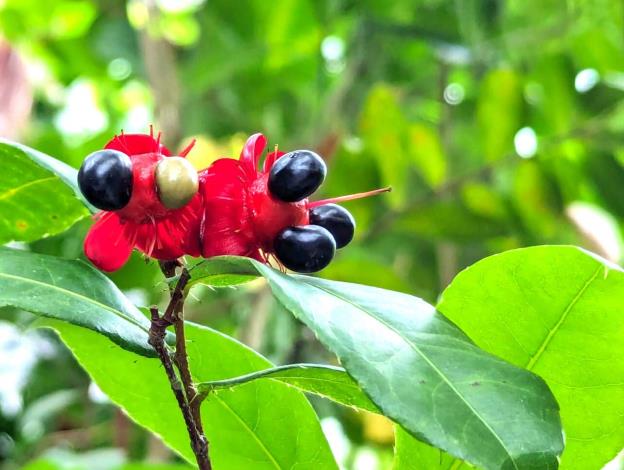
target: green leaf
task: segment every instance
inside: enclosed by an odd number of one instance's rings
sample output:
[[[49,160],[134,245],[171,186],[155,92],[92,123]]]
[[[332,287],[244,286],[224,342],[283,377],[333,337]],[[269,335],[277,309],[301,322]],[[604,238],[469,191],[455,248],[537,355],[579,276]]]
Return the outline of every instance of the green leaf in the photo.
[[[342,368],[333,366],[314,364],[292,364],[271,368],[232,378],[218,381],[204,382],[197,385],[200,393],[213,393],[224,388],[230,388],[261,379],[269,379],[279,381],[302,391],[318,395],[329,399],[341,404],[354,407],[372,412],[379,413],[378,409],[363,392],[358,385]]]
[[[140,354],[154,356],[154,350],[147,342],[150,324],[148,320],[117,288],[106,276],[83,262],[65,260],[50,256],[6,248],[0,248],[0,306],[13,306],[43,316],[61,320],[90,329],[104,335],[123,347]]]
[[[258,274],[254,272],[250,273],[247,267],[239,268],[226,260],[228,258],[222,258],[218,257],[213,259],[210,263],[200,262],[189,269],[192,277],[187,284],[187,290],[197,284],[201,284],[216,287],[225,287],[243,284],[251,281],[257,278]],[[175,283],[177,282],[177,277],[168,281]]]
[[[27,242],[63,232],[81,218],[85,217],[88,213],[72,192],[65,184],[73,178],[73,186],[76,186],[75,178],[76,170],[52,158],[29,149],[30,153],[26,152],[25,147],[7,143],[0,139],[0,159],[3,165],[3,170],[0,176],[0,245],[12,241],[23,241]]]
[[[268,47],[268,53],[266,57],[266,66],[270,69],[279,70],[292,63],[300,62],[313,55],[318,48],[321,35],[310,0],[285,0],[277,4],[262,4],[261,13],[267,23],[274,21],[283,26],[279,28],[268,28],[264,37]]]
[[[439,187],[446,180],[447,165],[446,160],[440,139],[436,131],[431,128],[421,124],[412,124],[409,128],[408,133],[409,151],[414,162],[424,180],[433,188]]]
[[[80,453],[76,453],[71,450],[59,446],[50,448],[44,452],[42,456],[36,460],[28,463],[22,470],[119,470],[126,460],[123,451],[117,448],[99,448]]]
[[[275,381],[256,381],[230,390],[224,390],[210,396],[202,405],[202,415],[214,468],[224,470],[253,469],[338,469],[312,408],[301,392]],[[47,325],[56,330],[83,367],[103,391],[135,421],[162,438],[165,443],[190,462],[194,462],[186,428],[159,360],[135,355],[117,346],[94,332],[58,321],[46,320]],[[267,368],[272,365],[265,359],[231,338],[204,327],[186,323],[188,361],[196,381],[218,380]]]
[[[485,159],[490,162],[500,159],[513,150],[514,136],[521,126],[522,98],[521,82],[517,74],[512,69],[499,69],[491,71],[484,77],[477,107],[477,120],[481,137]]]
[[[624,301],[624,274],[622,269],[578,248],[566,246],[543,246],[511,251],[485,259],[462,272],[444,292],[439,309],[472,337],[479,346],[500,357],[536,373],[547,381],[559,403],[566,439],[566,449],[562,457],[562,469],[600,468],[614,457],[624,446],[624,327],[622,308]]]
[[[408,195],[407,174],[409,163],[403,143],[406,133],[408,124],[399,106],[398,100],[393,90],[388,85],[376,85],[371,91],[365,103],[360,122],[361,131],[365,144],[376,159],[382,178],[382,185],[392,186],[393,191],[384,197],[395,207],[399,207],[404,204]]]
[[[266,278],[274,294],[281,304],[314,331],[322,343],[336,354],[345,368],[383,413],[422,439],[476,465],[488,468],[557,468],[557,455],[563,447],[557,404],[547,387],[539,377],[508,364],[476,347],[458,328],[436,312],[432,306],[413,296],[361,285],[328,281],[306,276],[286,275],[254,260],[230,257],[218,259],[222,266],[229,263],[238,270],[257,271]]]
[[[506,219],[507,215],[507,209],[503,197],[489,184],[474,182],[467,182],[461,189],[461,198],[467,209],[473,213],[482,217],[502,221]]]
[[[416,235],[430,238],[465,242],[501,236],[508,232],[506,223],[473,212],[462,204],[456,201],[436,201],[413,209],[398,217],[394,226],[395,230],[403,232],[411,236]]]
[[[437,469],[444,470],[448,470],[452,467],[454,460],[451,456],[437,449],[417,440],[406,431],[397,425],[395,428],[395,456],[393,470],[432,470]]]
[[[555,189],[545,175],[541,167],[534,161],[523,161],[517,167],[515,174],[512,188],[515,207],[527,231],[534,234],[539,234],[545,239],[552,239],[561,227],[561,222],[558,217],[562,210],[558,207]]]
[[[19,143],[0,138],[0,148],[8,154],[12,153],[21,159],[28,159],[37,165],[49,171],[57,176],[65,182],[65,184],[73,189],[77,196],[81,197],[77,182],[77,170],[63,162],[41,152]]]
[[[184,464],[178,464],[170,463],[172,464],[162,463],[152,463],[139,462],[135,463],[128,463],[120,467],[119,470],[191,470],[192,467]]]

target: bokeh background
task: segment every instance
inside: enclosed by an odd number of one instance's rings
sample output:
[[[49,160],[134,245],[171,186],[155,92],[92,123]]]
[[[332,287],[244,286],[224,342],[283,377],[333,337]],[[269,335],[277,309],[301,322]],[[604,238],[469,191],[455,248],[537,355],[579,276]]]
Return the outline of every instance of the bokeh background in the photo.
[[[0,136],[16,139],[76,166],[118,132],[145,132],[153,122],[168,146],[178,148],[191,138],[199,139],[191,160],[201,169],[220,156],[237,156],[247,135],[260,131],[283,150],[312,147],[326,159],[330,170],[321,196],[338,195],[392,185],[392,194],[346,204],[358,221],[357,239],[321,275],[329,278],[380,286],[413,294],[433,302],[458,271],[487,255],[518,247],[539,244],[580,244],[617,263],[623,256],[621,230],[624,214],[624,3],[614,0],[241,0],[0,0]],[[0,467],[4,469],[53,470],[188,469],[155,439],[115,409],[53,335],[29,328],[34,318],[24,312],[0,308]],[[315,341],[313,335],[277,306],[262,284],[251,283],[239,289],[198,290],[188,304],[188,317],[239,338],[276,362],[333,362],[333,358]],[[393,435],[385,419],[353,412],[314,399],[332,448],[346,469],[391,469]],[[135,254],[130,264],[111,277],[139,305],[162,302],[167,292],[156,266]],[[71,258],[81,257],[81,242],[92,221],[83,219],[67,232],[30,244],[30,250]]]

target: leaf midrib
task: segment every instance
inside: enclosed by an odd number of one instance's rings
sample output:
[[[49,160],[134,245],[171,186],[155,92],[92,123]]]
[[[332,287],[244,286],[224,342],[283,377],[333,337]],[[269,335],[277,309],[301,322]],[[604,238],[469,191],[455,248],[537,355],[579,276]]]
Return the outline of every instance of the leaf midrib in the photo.
[[[47,176],[49,177],[40,178],[35,180],[29,181],[18,186],[11,188],[0,194],[0,201],[4,200],[13,196],[17,193],[27,188],[43,183],[53,180],[58,179],[56,176]]]
[[[459,392],[452,383],[436,365],[422,352],[418,346],[403,336],[401,332],[377,316],[365,310],[362,307],[338,294],[322,287],[305,281],[302,281],[307,285],[320,290],[336,297],[344,302],[349,304],[377,321],[395,333],[405,341],[416,353],[422,357],[425,361],[440,377],[459,398],[466,406],[483,424],[491,433],[510,459],[513,464],[515,469],[520,470],[513,457],[499,436],[474,408]]]
[[[300,380],[304,382],[319,382],[332,384],[336,384],[342,386],[347,387],[354,390],[359,390],[359,388],[354,385],[349,384],[345,382],[341,382],[337,380],[306,376],[272,376],[268,374],[264,376],[260,376],[257,378],[266,378],[283,382],[287,382],[292,379],[293,381]]]
[[[603,266],[599,265],[595,271],[587,280],[565,308],[556,324],[552,328],[544,339],[537,351],[529,360],[529,361],[525,367],[528,370],[532,370],[545,352],[554,337],[568,317],[574,307],[598,275],[604,268]]]
[[[30,283],[41,286],[45,288],[56,290],[66,295],[72,296],[80,300],[94,305],[106,310],[138,327],[145,332],[149,334],[149,329],[139,323],[139,322],[117,310],[107,305],[73,291],[50,284],[24,277],[17,276],[5,273],[0,273],[0,277],[16,280],[20,282]]]
[[[535,366],[548,347],[554,336],[559,330],[567,318],[574,307],[604,267],[599,264],[595,271],[582,286],[563,311],[560,318],[544,339],[537,351],[529,360],[525,368],[528,370],[532,370]],[[456,470],[460,468],[464,462],[460,460],[455,460],[453,464],[449,470]],[[574,440],[574,438],[569,435],[568,440]]]

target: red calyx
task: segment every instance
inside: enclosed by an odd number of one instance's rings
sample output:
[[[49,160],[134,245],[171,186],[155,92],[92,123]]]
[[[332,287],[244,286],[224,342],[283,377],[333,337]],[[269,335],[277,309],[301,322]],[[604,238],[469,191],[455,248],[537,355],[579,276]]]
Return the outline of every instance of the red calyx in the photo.
[[[169,261],[185,255],[210,257],[220,255],[233,255],[246,256],[265,262],[273,252],[273,243],[278,234],[287,227],[308,225],[309,221],[309,210],[320,205],[365,197],[389,190],[389,188],[314,202],[305,199],[293,203],[283,202],[273,197],[268,189],[269,172],[275,161],[282,156],[282,152],[272,152],[267,155],[262,170],[258,169],[261,156],[266,147],[266,138],[261,134],[254,134],[247,141],[238,160],[227,158],[218,159],[207,169],[199,173],[199,192],[181,209],[168,209],[159,201],[155,180],[155,170],[158,163],[172,154],[160,142],[160,135],[156,138],[151,134],[117,135],[105,148],[121,151],[131,158],[133,183],[131,199],[126,206],[116,211],[103,211],[95,216],[96,222],[87,235],[84,246],[87,257],[100,269],[107,271],[117,270],[124,265],[135,247],[150,257]],[[193,146],[192,142],[179,154],[184,157]]]
[[[310,202],[307,198],[293,203],[283,202],[271,196],[267,183],[271,167],[284,152],[272,152],[267,155],[262,170],[258,169],[261,156],[267,146],[266,138],[261,134],[254,134],[247,141],[238,160],[227,158],[217,160],[207,169],[200,173],[200,192],[203,196],[204,210],[204,219],[201,230],[202,256],[233,255],[245,256],[266,262],[269,255],[273,253],[273,244],[276,237],[283,229],[292,226],[300,226],[309,224],[309,210],[319,205],[365,197],[390,190],[389,188],[316,202]]]
[[[217,160],[206,170],[200,173],[200,188],[204,201],[204,220],[201,233],[202,245],[202,256],[235,255],[251,257],[266,262],[266,254],[271,253],[273,240],[279,231],[288,226],[307,224],[308,220],[307,200],[294,203],[287,203],[274,199],[270,194],[267,187],[268,171],[273,162],[283,154],[274,152],[267,155],[263,171],[258,170],[259,160],[266,147],[266,138],[261,134],[254,134],[247,141],[238,160],[226,158]]]

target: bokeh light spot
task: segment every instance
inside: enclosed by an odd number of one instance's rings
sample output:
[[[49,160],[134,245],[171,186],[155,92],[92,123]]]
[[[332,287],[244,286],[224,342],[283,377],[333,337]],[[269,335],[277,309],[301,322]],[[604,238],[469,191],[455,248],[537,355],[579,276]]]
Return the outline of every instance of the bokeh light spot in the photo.
[[[582,70],[576,75],[574,83],[576,91],[580,93],[585,93],[589,91],[596,86],[600,79],[600,76],[597,70],[591,68],[587,68]]]
[[[536,154],[538,147],[537,135],[533,129],[529,127],[524,127],[517,132],[514,137],[514,144],[516,152],[521,158],[531,158]]]
[[[115,58],[109,63],[107,68],[107,72],[110,77],[115,80],[123,80],[131,75],[132,69],[131,65],[129,61],[123,58]]]
[[[444,99],[448,104],[453,105],[458,105],[464,100],[465,94],[464,88],[461,84],[457,83],[450,83],[445,89],[443,95]]]

